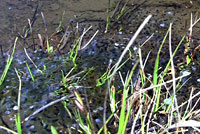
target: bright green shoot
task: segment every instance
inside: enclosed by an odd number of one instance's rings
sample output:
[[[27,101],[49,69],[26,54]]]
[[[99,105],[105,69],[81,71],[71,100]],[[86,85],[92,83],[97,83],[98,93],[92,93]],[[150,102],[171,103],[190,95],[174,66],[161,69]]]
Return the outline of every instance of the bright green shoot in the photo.
[[[15,115],[15,121],[17,129],[18,134],[22,134],[21,124],[20,113],[16,114],[18,115]]]
[[[165,43],[170,30],[169,28],[164,38],[157,54],[157,55],[154,68],[153,79],[153,84],[154,86],[158,84],[158,75],[159,65],[160,53],[164,44]],[[154,112],[158,110],[160,101],[160,92],[161,88],[156,88],[155,91],[158,92],[157,97],[156,103],[155,110]]]
[[[35,81],[34,77],[30,68],[27,62],[26,61],[26,65],[28,69],[28,70],[33,82]]]
[[[60,23],[59,21],[59,25],[56,29],[56,32],[59,33],[64,29],[62,29],[64,18],[65,12],[64,10]]]
[[[156,85],[159,83],[157,82],[158,80],[158,73],[159,65],[160,53],[164,44],[166,41],[169,31],[169,28],[163,40],[158,52],[157,55],[154,68],[153,79],[153,84]]]
[[[140,73],[142,85],[142,87],[144,87],[146,79],[146,77],[143,71],[141,70],[143,69],[140,69]]]
[[[72,114],[69,109],[68,106],[68,102],[64,101],[62,101],[62,103],[65,109],[70,117],[71,118],[72,118]]]
[[[89,128],[90,127],[85,125],[83,120],[80,114],[79,110],[75,110],[74,114],[75,114],[76,119],[78,119],[79,123],[79,125],[83,131],[87,134],[92,134],[91,129]]]
[[[13,56],[15,52],[16,45],[17,43],[18,37],[16,37],[13,49],[11,56],[7,59],[7,62],[4,70],[2,75],[0,79],[0,87],[4,81],[8,71],[13,60]]]
[[[137,67],[139,62],[137,62],[133,67],[129,75],[128,74],[128,78],[126,79],[123,91],[122,103],[122,107],[121,109],[119,123],[118,134],[124,134],[125,132],[128,121],[128,119],[130,115],[130,110],[131,110],[130,108],[127,114],[126,113],[127,101],[129,89],[131,87],[128,87],[131,80],[134,72],[136,70],[136,66]],[[131,105],[130,107],[132,107]]]
[[[15,114],[15,120],[18,133],[18,134],[22,134],[21,122],[20,115],[20,107],[21,103],[20,105],[21,97],[21,89],[22,83],[21,78],[17,70],[18,69],[15,69],[17,76],[19,80],[19,84],[18,99],[18,112],[16,116]]]
[[[105,70],[107,71],[98,79],[97,78],[97,82],[96,86],[99,87],[97,86],[102,86],[108,79],[108,77],[109,73],[108,75],[109,70]]]
[[[67,79],[66,78],[63,71],[61,69],[62,75],[62,83],[63,83],[65,88],[69,87],[68,86],[68,84],[66,84]]]
[[[162,83],[164,78],[166,75],[170,66],[171,62],[171,60],[169,60],[164,70],[160,80],[159,83]],[[156,102],[156,106],[157,106],[155,109],[155,111],[159,110],[159,106],[160,100],[159,102],[160,98],[159,100],[160,96],[161,87],[159,87],[157,88],[158,94],[158,96],[156,97],[158,97]],[[173,57],[174,57],[180,46],[185,38],[185,36],[183,36],[176,48],[174,52],[173,53]],[[170,106],[169,104],[168,109],[171,108],[171,104]]]
[[[25,31],[24,38],[27,38],[29,31],[30,33],[30,28],[26,28]]]
[[[51,126],[51,133],[54,134],[59,134],[54,126]]]
[[[107,69],[105,73],[98,79],[97,78],[97,82],[96,86],[101,86],[105,84],[107,80],[109,80],[112,76],[114,74],[110,74],[113,69],[115,66],[113,66],[110,70],[110,66],[109,68],[110,64]],[[129,58],[121,64],[116,70],[118,71],[129,59],[130,61],[130,58]]]
[[[53,46],[50,46],[49,40],[47,40],[47,50],[48,54],[49,54],[53,52]]]
[[[73,43],[73,47],[71,51],[70,52],[70,57],[69,58],[72,62],[75,68],[77,67],[76,61],[78,53],[79,47],[79,38],[77,37],[74,44]]]
[[[119,20],[124,13],[125,11],[125,7],[123,7],[120,12],[121,13],[117,16],[117,20]]]
[[[108,0],[108,4],[107,13],[106,24],[105,33],[107,33],[110,25],[110,20],[111,18],[109,14],[110,14],[110,0]]]
[[[187,36],[186,40],[187,42],[185,47],[187,47],[185,49],[186,53],[190,51],[190,42]],[[188,55],[187,53],[186,58],[186,64],[187,66],[191,63],[192,59],[189,53]]]
[[[120,12],[117,17],[117,20],[120,20],[123,15],[124,15],[126,6],[128,2],[128,0],[124,5],[120,11]]]
[[[43,71],[39,69],[35,63],[33,61],[28,54],[26,50],[26,48],[24,48],[24,51],[27,57],[31,62],[37,70],[38,71],[42,74],[44,73],[42,72],[46,70],[46,65],[43,66]],[[28,68],[30,69],[29,66]],[[29,72],[30,72],[30,71],[29,70]]]
[[[110,25],[110,16],[108,14],[106,21],[106,26],[105,30],[106,28],[105,33],[107,33]]]

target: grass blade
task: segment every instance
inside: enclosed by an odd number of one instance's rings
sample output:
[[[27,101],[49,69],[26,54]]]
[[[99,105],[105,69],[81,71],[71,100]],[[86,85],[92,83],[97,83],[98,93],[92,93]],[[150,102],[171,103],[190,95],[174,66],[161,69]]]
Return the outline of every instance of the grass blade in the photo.
[[[15,114],[15,120],[18,133],[18,134],[22,134],[21,122],[20,115],[20,109],[21,101],[20,103],[21,99],[21,91],[22,83],[21,78],[16,68],[15,67],[15,71],[19,80],[19,84],[18,99],[18,112],[16,116]]]
[[[170,30],[169,28],[164,38],[157,54],[157,55],[154,68],[153,77],[153,84],[154,86],[158,84],[158,75],[159,63],[160,53],[164,44],[165,43]],[[158,110],[159,109],[160,97],[160,92],[161,88],[155,88],[155,91],[158,92],[157,97],[156,104],[154,112]]]
[[[2,85],[4,81],[8,71],[12,62],[14,53],[15,53],[16,44],[17,44],[18,37],[16,37],[13,49],[11,56],[7,59],[7,62],[4,70],[2,75],[0,79],[0,87]]]
[[[54,134],[59,134],[54,126],[51,126],[51,133]]]
[[[26,61],[26,65],[27,67],[29,72],[33,82],[35,81],[33,74],[27,62]]]

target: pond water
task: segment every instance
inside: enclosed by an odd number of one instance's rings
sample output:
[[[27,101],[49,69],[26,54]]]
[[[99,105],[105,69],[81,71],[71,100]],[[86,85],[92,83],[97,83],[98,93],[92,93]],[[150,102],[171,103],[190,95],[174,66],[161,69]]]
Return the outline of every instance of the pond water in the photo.
[[[43,12],[47,25],[49,34],[55,31],[55,30],[58,26],[62,16],[62,15],[65,10],[65,15],[64,24],[68,25],[67,24],[75,19],[79,20],[80,22],[101,21],[105,20],[106,16],[106,14],[105,16],[107,4],[107,0],[97,1],[99,0],[80,0],[82,1],[76,0],[40,0],[1,0],[0,3],[0,15],[1,19],[0,24],[1,25],[0,30],[1,40],[0,45],[2,45],[5,50],[9,50],[8,44],[13,44],[14,38],[19,34],[17,33],[23,34],[23,30],[25,26],[28,26],[28,19],[32,20],[36,9],[37,9],[36,15],[37,19],[33,25],[34,33],[37,34],[33,36],[36,36],[39,32],[40,34],[44,33],[43,20],[42,22],[41,14],[39,13]]]
[[[187,0],[130,0],[127,4],[125,13],[117,22],[115,14],[120,11],[113,12],[115,7],[112,7],[112,12],[108,15],[113,15],[110,26],[107,33],[105,33],[106,20],[107,14],[108,0],[0,0],[0,44],[2,48],[0,58],[0,75],[2,73],[6,63],[6,58],[11,51],[16,36],[24,35],[24,30],[28,25],[28,18],[34,22],[32,28],[32,33],[25,39],[20,38],[18,42],[14,59],[5,81],[0,88],[0,105],[0,125],[5,125],[10,128],[15,128],[14,116],[16,113],[15,107],[17,104],[17,95],[19,82],[15,72],[15,68],[21,73],[22,77],[21,118],[24,119],[39,108],[56,99],[55,91],[60,89],[61,85],[62,75],[61,70],[67,74],[73,66],[72,64],[67,62],[66,58],[70,55],[66,54],[73,43],[75,27],[79,24],[80,33],[91,24],[93,27],[86,35],[83,42],[87,42],[98,29],[99,32],[86,49],[80,51],[78,61],[79,68],[73,73],[75,74],[82,70],[92,67],[96,69],[88,77],[84,79],[82,83],[85,87],[89,87],[87,91],[93,111],[92,111],[98,125],[101,126],[102,122],[102,111],[105,89],[95,87],[97,79],[106,69],[110,59],[116,62],[128,42],[138,27],[148,14],[152,14],[153,16],[138,38],[133,46],[133,50],[137,51],[137,45],[143,43],[153,32],[155,36],[145,45],[145,49],[143,53],[145,56],[151,49],[152,51],[147,67],[146,72],[153,73],[153,64],[156,54],[170,23],[173,22],[173,34],[172,43],[174,48],[180,40],[182,36],[186,34],[190,24],[190,17],[193,12],[193,18],[199,17],[199,10],[200,2],[196,0],[191,1]],[[62,104],[56,104],[37,115],[32,119],[22,124],[24,133],[50,133],[50,125],[54,125],[62,133],[67,133],[66,130],[72,126],[76,126],[75,121],[71,121]],[[71,25],[70,31],[72,35],[67,43],[66,48],[60,52],[56,52],[49,56],[39,48],[40,41],[38,38],[38,33],[45,39],[45,29],[41,15],[41,12],[43,12],[47,25],[49,38],[54,33],[62,17],[63,12],[65,11],[63,25],[64,29]],[[193,34],[193,46],[196,47],[200,38],[199,33],[200,23],[194,27]],[[122,68],[122,76],[135,64],[136,56]],[[28,53],[39,69],[43,70],[45,74],[41,75],[27,57],[23,49],[24,47],[27,48]],[[161,64],[165,64],[168,60],[168,45],[162,50],[162,60]],[[32,71],[35,78],[35,82],[32,81],[27,68],[26,63],[28,63]],[[196,81],[199,77],[199,73],[192,76],[196,82],[190,83],[190,87],[194,83],[197,88],[200,84]],[[184,45],[179,52],[177,59],[183,59]],[[200,68],[194,62],[192,72],[198,72]],[[61,39],[60,35],[54,37]],[[5,131],[0,130],[0,133],[5,133]],[[112,0],[111,3],[117,2]],[[79,91],[83,92],[84,88]],[[53,49],[56,49],[55,44]],[[44,71],[44,64],[46,68]],[[120,84],[118,88],[120,89]]]

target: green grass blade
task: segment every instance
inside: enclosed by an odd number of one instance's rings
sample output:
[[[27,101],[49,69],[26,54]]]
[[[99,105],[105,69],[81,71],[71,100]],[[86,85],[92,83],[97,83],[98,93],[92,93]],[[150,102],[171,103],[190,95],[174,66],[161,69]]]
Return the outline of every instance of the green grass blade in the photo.
[[[59,134],[54,126],[51,126],[51,133],[54,134]]]
[[[18,110],[17,117],[15,114],[15,120],[18,133],[18,134],[22,134],[21,122],[20,115],[20,111],[21,101],[20,103],[21,99],[21,91],[22,83],[20,75],[19,75],[17,70],[15,67],[15,71],[19,80],[19,84],[18,99]]]
[[[77,64],[76,65],[76,60],[78,53],[79,47],[78,46],[79,42],[79,38],[77,36],[75,42],[73,45],[73,47],[70,51],[70,57],[69,58],[72,62],[75,68],[76,68]]]
[[[106,80],[107,82],[108,76],[108,72],[110,71],[106,70],[106,71],[98,80],[97,78],[97,82],[96,86],[98,87],[99,86],[103,86],[101,85],[105,84]]]
[[[158,52],[157,55],[154,68],[153,79],[153,84],[155,85],[159,84],[157,83],[158,79],[158,75],[159,63],[160,53],[165,42],[167,38],[169,32],[169,28],[163,40]]]
[[[28,69],[28,70],[33,82],[35,81],[34,77],[30,68],[27,62],[26,61],[26,65]]]
[[[164,70],[160,80],[159,83],[162,83],[164,78],[166,75],[168,71],[169,66],[170,68],[171,60],[169,60]],[[185,38],[185,36],[183,36],[176,48],[174,52],[173,53],[173,57],[174,57],[180,46]],[[159,102],[160,98],[158,98],[157,99],[156,105],[157,104],[156,106],[158,107],[156,107],[154,112],[158,110],[159,108]],[[161,87],[159,87],[157,88],[158,92],[158,97],[160,96]],[[171,106],[170,107],[171,109]]]
[[[99,86],[101,86],[106,83],[107,80],[111,78],[113,74],[110,74],[110,70],[107,69],[105,73],[99,78],[97,80],[97,85],[96,83],[97,88]],[[117,71],[124,65],[125,65],[126,62],[130,60],[130,58],[129,58],[120,65],[119,66],[116,71]]]
[[[165,43],[170,30],[169,28],[164,38],[157,54],[157,55],[154,68],[153,79],[153,84],[154,86],[158,84],[158,75],[159,63],[160,53],[164,44]],[[156,88],[156,92],[158,92],[157,96],[156,105],[154,111],[154,112],[158,110],[160,101],[160,92],[161,88]]]
[[[128,86],[132,78],[134,72],[139,63],[139,61],[137,61],[135,65],[133,67],[129,75],[127,81],[126,79],[123,91],[122,106],[121,110],[120,115],[119,123],[118,134],[123,134],[125,133],[125,129],[127,125],[126,123],[127,123],[125,119],[126,105],[126,100],[128,96],[129,87]]]
[[[2,75],[0,79],[0,87],[4,81],[8,71],[13,60],[13,56],[15,52],[17,42],[18,38],[19,37],[16,37],[13,49],[11,56],[8,58],[5,68]]]
[[[163,80],[164,76],[166,76],[168,69],[171,63],[171,60],[169,60],[163,72],[163,74],[160,81],[159,82],[160,84]],[[173,57],[174,57],[176,53],[183,41],[185,37],[184,35],[181,40],[177,46],[174,52],[173,53]]]
[[[105,33],[107,33],[110,25],[110,16],[107,16],[106,22],[106,26],[105,30],[106,28]]]
[[[108,118],[106,121],[106,124],[111,120],[114,115],[114,114],[118,113],[119,110],[117,110],[116,113],[112,113]],[[101,134],[104,128],[104,126],[102,126],[97,133],[97,134]]]
[[[15,114],[15,121],[17,129],[18,134],[22,134],[21,123],[20,114],[18,112],[17,117]]]
[[[59,33],[63,30],[62,28],[64,19],[65,11],[64,11],[61,19],[59,23],[59,25],[56,29],[56,32]]]
[[[84,123],[84,122],[81,117],[79,110],[76,110],[74,113],[76,118],[79,122],[79,126],[81,127],[83,131],[85,131],[86,134],[91,134],[91,133],[88,128]]]

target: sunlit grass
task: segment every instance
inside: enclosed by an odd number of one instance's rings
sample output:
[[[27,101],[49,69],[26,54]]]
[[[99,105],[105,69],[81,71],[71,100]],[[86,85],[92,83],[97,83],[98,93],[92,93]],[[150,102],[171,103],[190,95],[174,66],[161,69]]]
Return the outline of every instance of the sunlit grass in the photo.
[[[33,74],[27,62],[26,61],[26,65],[28,69],[28,70],[33,82],[35,81]]]
[[[29,121],[30,117],[37,116],[37,114],[55,104],[61,102],[66,112],[73,121],[78,125],[77,128],[71,127],[68,128],[68,132],[72,133],[76,128],[76,132],[91,134],[112,133],[113,131],[110,126],[113,122],[115,131],[119,134],[124,134],[129,132],[134,133],[138,132],[143,134],[152,132],[152,126],[156,126],[154,131],[157,133],[161,133],[178,132],[179,130],[184,131],[184,127],[192,127],[197,130],[200,126],[198,121],[193,120],[191,116],[200,114],[200,111],[195,109],[195,107],[199,102],[199,98],[191,108],[192,101],[195,98],[199,97],[200,93],[194,94],[194,90],[192,89],[189,100],[188,100],[182,104],[178,104],[177,99],[177,92],[185,83],[181,83],[182,78],[191,75],[189,74],[176,77],[174,63],[174,58],[181,44],[186,40],[188,46],[190,45],[184,35],[174,51],[171,49],[172,24],[170,24],[169,28],[163,39],[155,59],[155,63],[154,70],[152,70],[153,76],[153,81],[146,76],[144,69],[150,53],[146,56],[146,60],[143,64],[142,53],[143,45],[139,45],[138,60],[134,61],[134,64],[131,69],[126,74],[126,76],[122,76],[119,70],[129,61],[132,54],[130,52],[131,47],[139,34],[151,17],[151,15],[149,15],[140,26],[120,56],[116,64],[112,66],[111,59],[105,73],[98,79],[93,80],[98,83],[89,90],[95,90],[95,88],[103,87],[107,83],[107,88],[105,93],[103,117],[103,122],[101,126],[97,127],[91,112],[90,106],[92,101],[88,101],[87,94],[85,87],[81,86],[82,82],[91,72],[95,70],[93,67],[79,72],[76,70],[79,66],[77,63],[78,57],[78,53],[88,45],[90,41],[84,47],[81,43],[84,35],[90,28],[86,29],[79,37],[79,33],[76,33],[76,38],[72,47],[69,53],[69,60],[73,63],[73,67],[66,72],[61,70],[61,81],[57,82],[60,84],[60,89],[54,92],[58,98],[36,110],[26,118],[23,121]],[[0,128],[15,134],[21,134],[23,130],[21,124],[20,107],[22,80],[16,68],[16,73],[19,80],[19,87],[17,104],[18,110],[15,120],[17,132],[3,126],[0,126]],[[158,69],[161,67],[159,64],[162,49],[167,40],[169,36],[169,52],[170,58],[167,64],[164,68],[164,70]],[[4,80],[12,62],[17,40],[16,38],[12,54],[7,61],[6,67],[0,81],[0,86]],[[164,125],[156,121],[156,120],[160,114],[168,116],[168,119]],[[117,90],[115,83],[115,76],[120,78],[122,87]],[[44,74],[44,72],[37,67],[28,54],[24,48],[24,50],[28,58],[38,71]],[[58,134],[57,126],[50,125],[52,134]],[[28,64],[28,63],[26,63],[32,81],[36,81]],[[172,70],[170,79],[165,79],[170,67]],[[173,91],[171,94],[167,88],[167,84],[171,85]],[[49,54],[51,52],[47,36],[47,48]],[[130,58],[124,59],[125,55],[129,52]],[[186,62],[186,65],[190,65],[192,58]],[[186,105],[185,111],[181,114],[181,109],[184,109],[183,105]],[[60,29],[62,25],[63,17],[58,28]],[[147,94],[152,89],[152,95]],[[121,14],[122,16],[124,12],[122,7]],[[136,82],[134,82],[133,78],[137,78]],[[165,87],[167,91],[162,91]],[[97,31],[92,38],[96,35]],[[69,107],[70,104],[73,107]]]
[[[51,133],[54,134],[59,134],[54,126],[51,126]]]
[[[139,62],[137,62],[133,67],[130,73],[131,74],[128,74],[124,84],[123,90],[122,101],[122,107],[121,109],[119,123],[118,134],[124,134],[126,132],[126,128],[130,114],[132,107],[132,103],[129,104],[131,105],[127,106],[128,105],[126,101],[128,97],[130,87],[129,86],[131,80],[134,72],[135,72],[136,68],[137,67]],[[129,107],[127,114],[126,113],[126,108]],[[133,100],[131,102],[133,102],[134,98]]]
[[[15,115],[15,118],[17,130],[18,134],[22,134],[21,119],[20,114],[21,114],[20,110],[21,104],[21,94],[22,82],[21,77],[18,72],[16,68],[15,71],[19,80],[19,84],[18,99],[18,104],[17,102],[18,106],[17,104],[18,110],[17,115]]]
[[[2,75],[1,74],[0,83],[0,87],[2,85],[6,77],[8,71],[11,65],[13,60],[13,56],[15,52],[15,49],[17,44],[18,36],[15,40],[13,50],[11,55],[9,56],[8,54],[8,57],[5,68]]]

